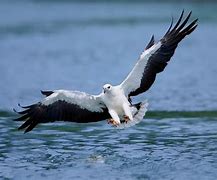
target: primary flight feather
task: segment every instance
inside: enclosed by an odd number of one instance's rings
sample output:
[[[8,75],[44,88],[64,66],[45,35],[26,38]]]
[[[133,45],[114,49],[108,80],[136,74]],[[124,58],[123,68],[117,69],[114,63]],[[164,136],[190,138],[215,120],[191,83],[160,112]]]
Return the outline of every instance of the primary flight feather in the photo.
[[[160,41],[156,42],[155,41],[153,36],[143,52],[135,66],[126,78],[120,85],[114,86],[107,84],[103,86],[103,91],[98,95],[91,95],[84,92],[63,90],[47,91],[42,91],[42,94],[46,96],[43,100],[33,105],[22,107],[25,110],[18,112],[21,116],[14,120],[19,121],[26,121],[18,129],[25,129],[25,133],[31,131],[37,124],[58,121],[68,121],[82,123],[94,122],[108,119],[108,122],[117,127],[126,127],[137,123],[142,120],[147,110],[148,103],[146,101],[135,104],[131,104],[131,97],[146,92],[154,82],[157,74],[162,72],[173,55],[180,41],[187,35],[193,32],[197,26],[197,19],[196,19],[187,25],[188,22],[191,15],[191,11],[183,21],[184,10],[181,15],[176,24],[173,27],[173,20],[168,30]]]

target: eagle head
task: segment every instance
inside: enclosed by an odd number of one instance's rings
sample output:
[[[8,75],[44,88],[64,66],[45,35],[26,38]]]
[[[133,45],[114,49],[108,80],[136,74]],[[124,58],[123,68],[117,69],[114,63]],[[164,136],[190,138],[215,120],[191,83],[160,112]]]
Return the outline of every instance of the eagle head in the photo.
[[[111,91],[112,87],[112,85],[110,84],[105,84],[103,87],[103,92],[105,93]]]

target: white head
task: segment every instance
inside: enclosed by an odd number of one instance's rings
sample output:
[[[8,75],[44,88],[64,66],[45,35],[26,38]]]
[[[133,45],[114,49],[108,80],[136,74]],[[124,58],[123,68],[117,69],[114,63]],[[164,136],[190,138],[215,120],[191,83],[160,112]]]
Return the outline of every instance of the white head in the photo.
[[[110,84],[105,84],[103,87],[103,92],[106,93],[111,91],[112,89],[112,85]]]

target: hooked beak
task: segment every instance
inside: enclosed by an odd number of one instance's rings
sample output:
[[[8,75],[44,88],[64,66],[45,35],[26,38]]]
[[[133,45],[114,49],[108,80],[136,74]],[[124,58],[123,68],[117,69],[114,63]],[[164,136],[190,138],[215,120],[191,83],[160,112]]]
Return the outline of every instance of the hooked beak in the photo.
[[[107,91],[107,89],[105,88],[103,88],[103,92],[106,93]]]

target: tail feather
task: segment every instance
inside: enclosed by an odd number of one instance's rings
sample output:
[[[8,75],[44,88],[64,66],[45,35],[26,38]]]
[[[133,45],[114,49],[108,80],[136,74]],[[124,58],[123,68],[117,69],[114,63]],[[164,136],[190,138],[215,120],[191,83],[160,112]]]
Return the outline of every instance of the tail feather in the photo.
[[[132,109],[133,119],[132,121],[128,121],[128,123],[122,123],[116,128],[121,129],[127,128],[133,126],[134,126],[134,125],[139,123],[144,117],[147,111],[148,103],[147,101],[143,101],[145,102],[141,102],[132,106],[131,111]]]

